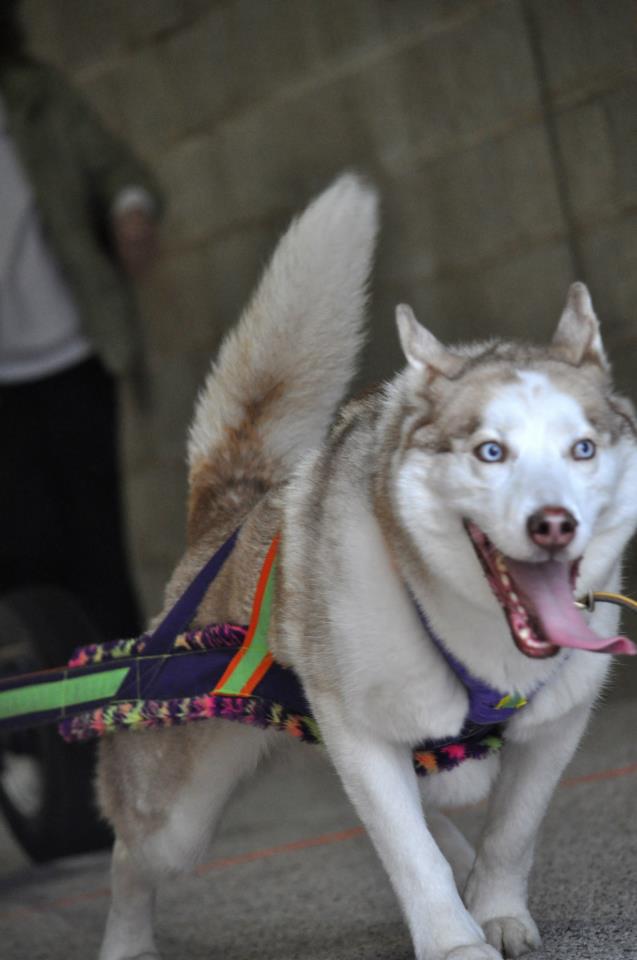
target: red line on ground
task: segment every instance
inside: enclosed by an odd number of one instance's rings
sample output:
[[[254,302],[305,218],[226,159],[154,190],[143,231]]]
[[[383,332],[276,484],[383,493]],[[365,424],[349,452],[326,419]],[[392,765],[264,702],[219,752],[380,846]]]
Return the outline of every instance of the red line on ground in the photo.
[[[69,896],[46,902],[41,907],[36,905],[25,907],[17,907],[11,910],[0,912],[0,919],[4,920],[9,919],[24,918],[26,919],[31,916],[69,908],[84,902],[88,902],[109,897],[111,892],[110,887],[104,887],[95,890]]]
[[[215,859],[198,867],[195,872],[197,876],[203,876],[215,870],[225,869],[306,849],[334,844],[361,837],[366,833],[362,825],[344,830],[302,839],[234,856]],[[40,906],[18,907],[0,912],[0,920],[18,919],[69,908],[84,902],[92,901],[110,896],[110,888],[102,888],[50,901]],[[612,780],[637,773],[637,762],[621,767],[563,779],[560,783],[559,787],[567,787]]]
[[[346,830],[303,839],[286,843],[272,847],[224,858],[220,858],[198,867],[195,872],[200,876],[217,869],[221,869],[272,857],[300,850],[337,843],[362,836],[365,832],[363,826],[357,826]]]
[[[619,768],[591,773],[574,777],[565,778],[560,783],[560,787],[569,787],[583,784],[610,780],[637,773],[637,762]]]

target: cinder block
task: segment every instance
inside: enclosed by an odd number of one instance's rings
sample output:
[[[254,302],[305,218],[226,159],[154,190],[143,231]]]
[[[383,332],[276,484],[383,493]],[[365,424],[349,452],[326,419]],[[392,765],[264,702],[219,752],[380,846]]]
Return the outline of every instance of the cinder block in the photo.
[[[596,0],[577,0],[573,2],[548,3],[544,0],[530,0],[530,12],[540,36],[550,92],[556,97],[571,97],[606,85],[619,75],[637,70],[637,45],[635,41],[635,6],[633,0],[613,0],[612,4]]]
[[[634,208],[637,195],[637,81],[624,81],[615,89],[599,95],[589,102],[562,111],[557,118],[559,144],[567,175],[567,188],[576,219],[582,228],[590,228],[601,220],[618,218],[622,211]]]
[[[183,108],[179,101],[164,65],[161,46],[149,44],[122,60],[117,70],[118,97],[127,128],[135,145],[146,152],[156,151],[158,147],[175,140],[183,130],[184,122]]]
[[[565,303],[568,287],[574,280],[572,260],[566,237],[546,242],[513,256],[504,256],[495,264],[481,272],[481,286],[488,319],[486,328],[480,333],[467,329],[463,337],[495,335],[544,344],[551,339]]]
[[[436,269],[436,240],[432,212],[431,185],[428,181],[426,169],[411,169],[401,175],[384,178],[379,181],[382,199],[382,224],[377,261],[376,275],[378,284],[399,284],[411,279],[427,280]]]
[[[204,245],[184,249],[163,257],[153,275],[140,289],[140,297],[146,332],[146,346],[154,357],[172,356],[201,343],[216,343],[219,334],[215,329],[218,323],[213,307],[212,265],[210,248]]]
[[[617,177],[606,111],[600,98],[589,103],[566,110],[557,117],[557,124],[559,147],[566,172],[568,197],[576,220],[584,223],[615,214],[619,199]]]
[[[189,21],[204,15],[210,11],[211,7],[220,7],[227,3],[227,0],[181,0],[181,4],[184,14],[184,20]]]
[[[412,159],[412,132],[409,117],[411,109],[405,90],[402,59],[400,55],[390,55],[366,64],[349,77],[344,87],[351,114],[356,124],[357,134],[366,152],[384,171],[393,173],[397,176],[408,168]]]
[[[595,306],[601,321],[604,338],[612,358],[620,387],[637,401],[637,385],[635,375],[637,364],[637,272],[634,267],[637,262],[637,214],[633,213],[608,223],[603,224],[580,236],[579,240],[582,249],[586,271],[585,280],[589,283]]]
[[[304,79],[316,64],[316,47],[313,0],[270,0],[258,4],[251,0],[235,0],[228,8],[231,73],[232,84],[237,101],[244,104],[262,100],[278,90]]]
[[[56,34],[59,38],[61,55],[58,61],[68,69],[73,70],[105,60],[122,50],[125,45],[127,32],[121,0],[103,0],[98,4],[87,3],[86,0],[67,0],[63,3],[49,3],[57,22]]]
[[[473,142],[539,116],[538,86],[525,28],[517,3],[506,3],[488,7],[482,15],[442,33],[428,37],[413,48],[397,54],[403,70],[403,96],[413,147],[424,157],[433,157],[452,152],[460,142]]]
[[[87,76],[79,75],[78,80],[78,87],[83,93],[88,101],[96,110],[108,128],[124,139],[128,139],[128,133],[126,121],[121,106],[119,84],[117,78],[117,67],[110,64],[98,71],[91,71]]]
[[[608,124],[613,155],[612,160],[616,178],[616,186],[620,203],[624,206],[634,207],[637,203],[637,80],[627,81],[604,97],[604,106]]]
[[[151,407],[148,428],[151,433],[156,458],[181,460],[185,457],[187,431],[192,418],[196,393],[201,384],[199,377],[200,371],[196,348],[185,342],[177,346],[172,356],[150,356],[149,361],[151,381]]]
[[[136,42],[147,40],[178,26],[184,15],[184,3],[180,0],[146,0],[142,3],[136,3],[129,0],[119,0],[123,25],[126,31],[127,39]]]
[[[121,464],[126,477],[138,469],[142,469],[152,464],[155,454],[154,446],[149,426],[150,411],[140,409],[137,397],[131,384],[127,381],[123,381],[120,385],[119,395],[120,413],[120,436],[119,441]]]
[[[214,147],[219,150],[217,159],[221,167],[225,193],[228,198],[226,224],[271,216],[274,211],[286,209],[298,185],[294,183],[294,170],[299,181],[303,175],[294,162],[299,148],[295,142],[289,152],[289,133],[285,147],[279,136],[286,137],[285,126],[288,121],[289,103],[282,104],[277,101],[260,105],[232,119],[220,131]]]
[[[141,298],[148,350],[159,364],[164,357],[178,356],[184,351],[202,351],[206,366],[217,351],[223,333],[236,322],[242,310],[246,306],[287,219],[279,225],[247,225],[214,242],[184,249],[164,258],[149,282],[145,283],[141,291]]]
[[[138,147],[148,153],[168,143],[173,143],[193,131],[206,130],[221,115],[228,112],[236,65],[230,56],[226,7],[218,7],[193,23],[172,32],[160,40],[152,40],[151,34],[160,33],[161,20],[148,27],[149,38],[126,56],[120,56],[117,61],[118,101],[128,129]],[[119,31],[125,41],[127,26],[125,22]]]
[[[170,84],[172,93],[180,109],[182,131],[204,130],[231,109],[234,92],[234,75],[240,68],[232,56],[229,32],[229,19],[228,8],[225,4],[215,6],[186,27],[175,32],[164,43],[162,53],[162,67]]]
[[[436,259],[439,267],[465,266],[483,260],[498,257],[538,239],[560,234],[563,229],[562,215],[557,193],[552,162],[543,125],[535,124],[503,137],[485,142],[474,148],[431,162],[424,167],[430,195]]]
[[[163,242],[168,251],[176,250],[183,243],[200,242],[207,239],[216,231],[224,229],[236,221],[239,204],[234,192],[235,185],[232,175],[232,170],[227,168],[222,138],[218,135],[190,138],[173,146],[160,157],[157,172],[169,202],[163,230]]]
[[[157,461],[150,467],[134,471],[126,479],[125,491],[126,509],[133,553],[139,567],[143,569],[154,563],[161,563],[168,574],[183,551],[185,536],[186,490],[186,468],[183,461],[170,459]]]
[[[138,598],[146,618],[148,619],[157,615],[162,611],[164,605],[163,601],[167,582],[175,565],[167,560],[157,561],[145,558],[142,554],[138,554],[137,544],[133,543],[132,547],[133,559],[133,572],[137,588]]]
[[[221,337],[236,323],[242,311],[246,307],[281,234],[287,226],[289,219],[287,214],[264,223],[249,223],[212,243],[206,250],[206,266],[210,291],[211,315],[206,328],[202,325],[197,342],[211,359],[218,348]]]
[[[374,0],[346,0],[314,0],[313,6],[319,55],[325,60],[342,57],[347,57],[383,43],[382,7],[387,3],[380,5]],[[425,8],[421,2],[420,7]]]
[[[400,302],[410,304],[420,322],[434,333],[442,342],[450,344],[467,339],[475,339],[489,330],[487,306],[481,286],[480,275],[475,271],[456,272],[422,278],[416,275],[386,282],[376,288],[372,305],[372,332],[365,356],[364,379],[378,380],[391,375],[403,366],[405,362],[396,333],[395,322],[395,307]]]
[[[415,275],[410,277],[375,279],[373,283],[369,317],[369,336],[362,357],[361,367],[353,388],[353,392],[361,391],[392,376],[406,364],[400,345],[395,320],[395,309],[398,303],[409,303],[412,307],[421,323],[440,332],[440,326],[433,307],[432,284]]]
[[[388,38],[425,31],[437,33],[463,20],[468,20],[480,15],[488,8],[494,5],[494,0],[429,0],[425,3],[419,0],[373,0],[372,6],[379,17],[384,35]]]
[[[290,154],[297,150],[298,171],[309,172],[309,182],[312,189],[320,189],[331,177],[340,173],[346,167],[364,167],[369,160],[365,144],[360,134],[358,119],[352,108],[349,92],[349,79],[345,78],[326,84],[320,84],[305,94],[282,106],[278,116],[279,127],[276,132],[284,149]]]
[[[60,66],[64,66],[64,58],[62,52],[62,31],[55,5],[49,0],[23,0],[20,9],[21,18],[27,34],[30,48],[37,57]]]
[[[306,201],[310,192],[319,190],[346,167],[364,167],[365,153],[363,143],[357,133],[356,117],[352,117],[346,91],[346,82],[340,81],[318,86],[299,96],[281,97],[252,110],[225,126],[223,134],[226,173],[239,217],[243,220],[267,217],[293,211]]]
[[[589,281],[606,322],[621,327],[634,323],[637,307],[637,272],[634,267],[637,262],[637,215],[633,214],[608,223],[604,223],[579,236],[585,259],[585,263]]]
[[[377,346],[371,345],[370,364],[378,366],[378,354],[384,354],[393,332],[391,328],[394,303],[406,300],[411,303],[419,319],[444,342],[451,343],[484,339],[495,336],[545,343],[552,336],[564,303],[568,286],[573,279],[570,255],[566,240],[551,240],[513,255],[504,255],[489,265],[479,268],[447,270],[426,278],[416,276],[388,282],[380,293],[379,302],[387,301],[382,316],[378,316],[374,306]],[[390,347],[392,362],[401,364],[402,360],[393,343]]]
[[[451,344],[468,340],[473,340],[494,334],[488,301],[482,281],[482,272],[474,270],[444,272],[430,281],[430,289],[427,293],[431,304],[431,329],[443,342]]]

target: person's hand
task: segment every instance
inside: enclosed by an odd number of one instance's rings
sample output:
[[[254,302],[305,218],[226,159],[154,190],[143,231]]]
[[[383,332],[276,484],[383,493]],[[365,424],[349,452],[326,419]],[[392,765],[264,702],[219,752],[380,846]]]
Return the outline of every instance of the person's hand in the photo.
[[[124,270],[135,279],[140,279],[148,270],[157,256],[158,248],[158,233],[155,219],[146,211],[140,208],[134,208],[118,214],[114,218],[113,223],[114,239],[117,256]]]

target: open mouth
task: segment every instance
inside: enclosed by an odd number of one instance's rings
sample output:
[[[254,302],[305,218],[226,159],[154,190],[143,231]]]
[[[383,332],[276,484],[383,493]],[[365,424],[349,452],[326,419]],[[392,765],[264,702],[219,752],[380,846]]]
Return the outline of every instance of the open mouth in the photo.
[[[605,639],[594,633],[575,604],[573,594],[579,561],[568,563],[551,559],[541,562],[526,562],[514,560],[503,555],[473,521],[465,520],[465,527],[493,593],[503,609],[515,644],[525,656],[533,658],[547,658],[555,655],[562,646],[606,653],[635,653],[635,648],[631,641],[624,637]]]

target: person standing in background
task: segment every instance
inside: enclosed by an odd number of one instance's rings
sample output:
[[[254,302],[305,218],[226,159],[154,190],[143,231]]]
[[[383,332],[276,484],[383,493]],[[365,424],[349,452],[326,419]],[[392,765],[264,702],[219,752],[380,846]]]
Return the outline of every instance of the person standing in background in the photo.
[[[156,256],[161,196],[151,176],[124,143],[107,131],[91,109],[60,72],[28,55],[16,0],[4,0],[0,12],[0,593],[38,584],[60,587],[75,595],[103,639],[138,635],[140,617],[127,565],[118,460],[116,378],[137,375],[141,368],[141,344],[132,281],[142,276]]]

